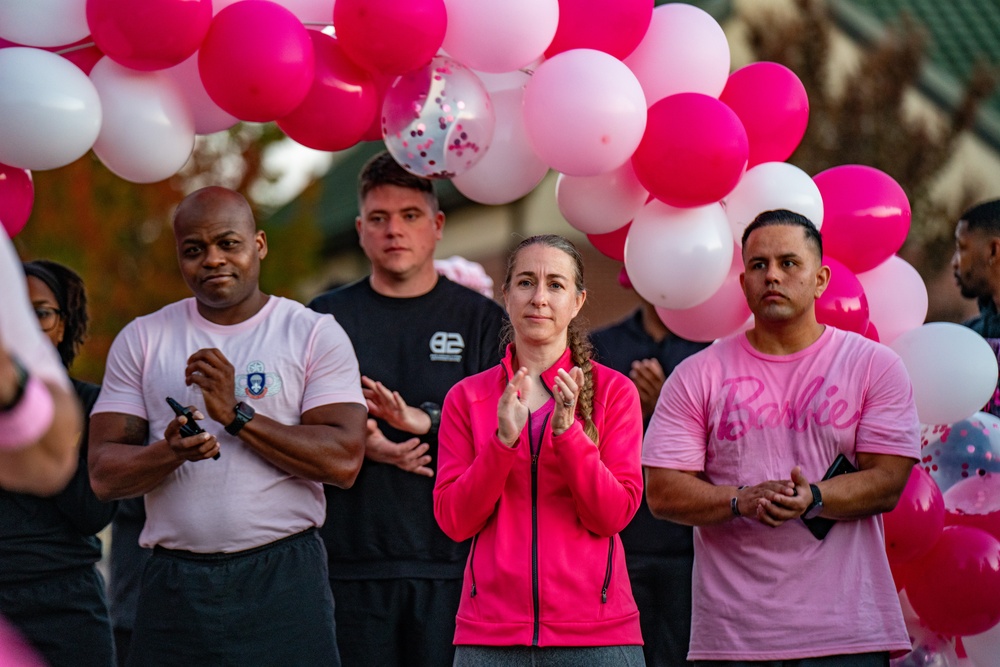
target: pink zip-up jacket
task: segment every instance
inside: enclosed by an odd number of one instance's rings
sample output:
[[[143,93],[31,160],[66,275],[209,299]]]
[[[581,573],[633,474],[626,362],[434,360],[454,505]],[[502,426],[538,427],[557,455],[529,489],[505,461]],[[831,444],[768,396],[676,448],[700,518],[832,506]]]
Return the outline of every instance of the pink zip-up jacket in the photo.
[[[513,374],[510,345],[501,365],[462,380],[447,393],[440,422],[438,463],[434,497],[435,516],[444,533],[458,541],[474,538],[467,564],[457,617],[455,645],[609,646],[642,644],[638,612],[630,587],[619,531],[627,525],[639,506],[643,486],[641,467],[642,418],[638,392],[628,377],[593,362],[594,396],[593,420],[601,437],[597,446],[585,435],[580,418],[560,436],[553,436],[547,414],[540,443],[532,435],[532,417],[512,449],[498,439],[497,402]],[[572,368],[569,350],[542,375],[546,388],[553,386],[558,368]]]

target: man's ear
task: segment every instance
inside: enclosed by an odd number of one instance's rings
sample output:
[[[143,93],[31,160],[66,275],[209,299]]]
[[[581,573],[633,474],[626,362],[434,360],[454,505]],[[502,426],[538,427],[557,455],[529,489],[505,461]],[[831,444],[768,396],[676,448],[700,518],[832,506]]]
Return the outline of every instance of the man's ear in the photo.
[[[1000,237],[991,237],[989,243],[989,261],[991,265],[1000,261]]]

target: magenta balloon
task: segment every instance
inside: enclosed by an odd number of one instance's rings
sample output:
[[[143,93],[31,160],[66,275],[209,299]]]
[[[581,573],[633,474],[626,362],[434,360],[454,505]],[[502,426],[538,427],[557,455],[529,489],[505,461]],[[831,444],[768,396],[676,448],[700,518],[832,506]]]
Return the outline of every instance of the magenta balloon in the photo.
[[[447,24],[446,10],[443,0],[336,0],[333,16],[338,39],[348,56],[365,69],[386,74],[402,74],[426,65],[437,52],[443,43]]]
[[[829,267],[831,272],[830,281],[825,291],[816,302],[816,317],[819,322],[844,330],[852,331],[863,335],[867,330],[869,323],[869,308],[867,298],[860,282],[850,269],[832,257],[824,257],[823,263]]]
[[[654,3],[650,0],[559,0],[559,20],[556,33],[545,54],[546,59],[564,51],[576,48],[587,48],[603,51],[623,61],[633,51],[645,35],[650,24]]]
[[[907,565],[906,590],[909,601],[923,624],[933,631],[948,635],[965,635],[983,633],[1000,622],[1000,541],[982,530],[965,526],[947,526],[928,553]]]
[[[920,557],[929,551],[939,538],[945,523],[945,502],[940,489],[931,477],[919,466],[914,466],[896,507],[890,512],[883,514],[883,519],[887,554],[890,562],[904,562]]]
[[[361,141],[377,114],[378,91],[371,76],[348,59],[336,39],[318,31],[309,31],[316,58],[314,81],[305,99],[292,113],[278,120],[277,124],[288,136],[304,146],[323,151],[339,151],[350,147]]]
[[[856,273],[871,270],[896,253],[904,243],[910,227],[911,213],[909,202],[902,188],[890,176],[875,168],[862,165],[842,165],[825,170],[814,176],[814,181],[821,192],[824,208],[823,238],[825,252],[837,258]]]
[[[993,473],[984,473],[971,476],[956,483],[945,492],[943,498],[946,511],[945,520],[946,525],[962,525],[976,527],[989,533],[1000,540],[1000,475]]]
[[[723,284],[707,301],[688,309],[676,310],[657,307],[656,312],[665,326],[678,336],[693,341],[709,342],[739,331],[752,313],[746,301],[739,279],[744,267],[740,251],[734,252],[730,271]]]
[[[13,238],[17,234],[23,229],[29,217],[33,207],[34,195],[33,181],[29,170],[0,164],[0,220],[9,237]]]
[[[808,123],[809,105],[805,89],[798,77],[788,68],[774,62],[758,62],[744,66],[731,74],[719,99],[733,110],[743,123],[749,139],[749,168],[765,162],[783,162],[794,152],[804,135]]]
[[[674,207],[686,208],[705,205],[719,201],[733,190],[747,167],[748,143],[746,131],[736,114],[719,100],[700,93],[680,93],[662,99],[649,108],[645,133],[632,158],[633,167],[640,182],[653,196]]]
[[[199,70],[208,95],[221,109],[242,120],[257,122],[267,122],[288,115],[303,101],[312,84],[315,64],[312,45],[307,30],[290,10],[266,0],[243,0],[221,10],[212,21],[207,35],[199,51]]]
[[[602,234],[588,234],[587,238],[595,248],[604,255],[612,259],[624,262],[624,252],[625,244],[631,224],[631,221],[617,230]]]
[[[98,48],[113,60],[130,69],[146,71],[164,69],[178,64],[195,53],[206,35],[212,18],[212,0],[86,0],[87,21],[94,41]]]

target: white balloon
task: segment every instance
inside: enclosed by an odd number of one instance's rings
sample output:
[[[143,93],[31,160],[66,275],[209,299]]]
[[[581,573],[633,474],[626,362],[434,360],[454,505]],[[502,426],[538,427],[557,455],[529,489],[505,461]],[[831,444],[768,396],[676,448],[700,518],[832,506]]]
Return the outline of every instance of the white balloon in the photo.
[[[94,145],[94,152],[108,169],[125,180],[138,183],[153,183],[172,176],[183,166],[193,151],[195,134],[193,118],[179,89],[173,79],[160,71],[142,72],[128,69],[105,57],[97,63],[91,73],[91,78],[101,98],[105,114],[100,134]]]
[[[726,212],[735,238],[740,240],[746,227],[762,212],[778,209],[785,209],[806,216],[819,230],[822,226],[824,209],[821,192],[810,176],[796,166],[783,162],[767,162],[755,166],[747,171],[725,201]]]
[[[580,176],[594,176],[619,167],[630,158],[641,141],[646,127],[647,113],[642,87],[631,72],[621,61],[606,53],[591,49],[574,49],[557,54],[540,65],[525,88],[523,113],[529,140],[536,154],[552,168],[563,173]]]
[[[527,71],[515,70],[509,72],[497,73],[492,73],[474,70],[475,74],[479,77],[487,91],[491,93],[512,89],[523,89],[531,79],[531,75]]]
[[[662,308],[677,310],[691,308],[708,300],[723,284],[730,271],[735,246],[725,213],[719,203],[686,209],[673,208],[657,200],[649,203],[636,215],[630,227],[625,245],[625,264],[629,278],[635,290],[646,300]]]
[[[209,96],[202,81],[198,67],[198,52],[182,62],[163,71],[174,80],[184,97],[194,119],[196,134],[209,134],[231,128],[240,120],[221,109]]]
[[[612,232],[628,223],[642,207],[649,197],[648,193],[638,181],[630,160],[617,168],[596,176],[572,176],[561,173],[556,182],[555,192],[558,208],[569,224],[585,234],[600,234]]]
[[[926,318],[928,307],[928,296],[926,286],[918,271],[897,255],[893,255],[887,261],[868,271],[855,275],[861,283],[868,301],[870,321],[874,324],[881,342],[888,345],[904,332],[921,326]]]
[[[13,166],[33,170],[55,169],[70,163],[84,155],[93,145],[101,128],[102,116],[101,102],[91,81],[76,65],[56,54],[29,47],[11,47],[0,50],[0,162]]]
[[[484,156],[466,171],[453,177],[452,182],[463,195],[476,202],[492,205],[504,204],[517,200],[532,191],[546,175],[548,167],[533,151],[527,139],[521,109],[523,90],[516,88],[494,92],[490,95],[496,119],[493,137]]]
[[[43,47],[52,47],[72,44],[88,36],[90,31],[86,15],[86,0],[1,0],[0,5],[0,37],[20,45]]]
[[[506,0],[502,2],[485,2],[481,0],[445,0],[447,15],[447,28],[442,47],[449,55],[470,68],[487,72],[502,73],[525,67],[542,56],[555,35],[558,24],[559,12],[558,0]]]
[[[925,424],[950,424],[970,417],[987,403],[997,389],[998,371],[997,357],[985,339],[967,327],[947,322],[932,322],[902,333],[889,345],[901,357],[911,379],[919,421]]]

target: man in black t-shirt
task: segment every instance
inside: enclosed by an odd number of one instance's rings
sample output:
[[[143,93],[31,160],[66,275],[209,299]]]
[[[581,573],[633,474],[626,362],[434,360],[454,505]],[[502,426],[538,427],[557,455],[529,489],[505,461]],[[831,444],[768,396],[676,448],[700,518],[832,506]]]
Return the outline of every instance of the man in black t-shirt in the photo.
[[[639,610],[646,664],[650,667],[671,667],[686,664],[691,623],[691,571],[693,563],[693,545],[692,528],[652,517],[644,496],[635,517],[621,533],[632,590]],[[596,360],[630,377],[639,391],[644,423],[648,424],[665,379],[682,360],[706,347],[707,343],[692,342],[674,335],[659,319],[652,304],[644,301],[642,306],[621,322],[590,333]]]
[[[451,665],[455,620],[469,543],[456,544],[441,532],[434,519],[432,493],[437,450],[437,427],[445,394],[458,380],[496,365],[500,358],[499,341],[504,312],[496,302],[438,275],[432,260],[442,234],[444,219],[430,181],[406,172],[385,152],[368,161],[359,178],[359,217],[355,220],[361,246],[372,264],[371,276],[319,296],[309,304],[315,311],[333,314],[352,340],[360,367],[370,417],[365,462],[353,487],[347,490],[327,487],[327,519],[322,532],[329,556],[330,580],[335,602],[338,643],[344,667]]]
[[[966,326],[983,336],[1000,359],[1000,199],[981,203],[967,210],[958,221],[955,232],[956,249],[952,261],[954,276],[964,298],[978,299],[980,315],[965,322]],[[998,388],[984,409],[996,416],[1000,416],[1000,388]]]

